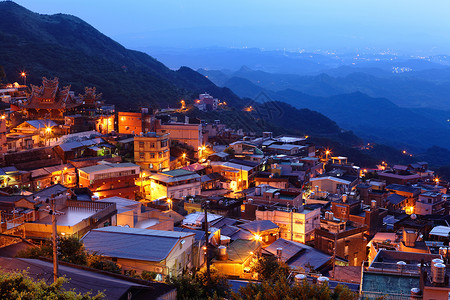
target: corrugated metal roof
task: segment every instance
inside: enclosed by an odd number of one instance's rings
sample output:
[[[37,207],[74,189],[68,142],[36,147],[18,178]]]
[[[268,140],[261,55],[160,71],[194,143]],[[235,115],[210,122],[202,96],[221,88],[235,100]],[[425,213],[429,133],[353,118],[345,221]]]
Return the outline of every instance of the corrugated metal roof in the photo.
[[[332,257],[314,248],[300,243],[280,238],[273,243],[265,249],[276,256],[277,248],[282,248],[282,255],[283,259],[289,266],[294,267],[301,267],[307,269],[307,265],[310,264],[314,269],[318,269],[322,266],[326,264]]]
[[[179,240],[190,236],[194,237],[195,233],[190,233],[170,231],[131,228],[111,226],[106,228],[95,229],[91,231],[82,238],[83,243],[88,251],[95,251],[104,256],[149,261],[161,261],[166,258],[171,251],[179,241]]]
[[[239,227],[253,233],[256,233],[268,230],[277,229],[280,227],[271,221],[267,220],[257,220],[251,222],[240,225],[236,225]]]
[[[450,232],[450,227],[446,226],[436,226],[431,230],[429,234],[432,235],[440,236],[444,237],[448,237]]]
[[[58,125],[53,121],[48,119],[44,119],[46,120],[33,120],[25,121],[25,123],[27,123],[31,126],[37,129],[39,129],[49,127],[54,127]]]
[[[102,171],[114,168],[136,167],[140,167],[139,166],[132,163],[125,163],[111,164],[107,163],[109,164],[100,164],[83,168],[78,169],[86,173],[92,173],[100,171]]]

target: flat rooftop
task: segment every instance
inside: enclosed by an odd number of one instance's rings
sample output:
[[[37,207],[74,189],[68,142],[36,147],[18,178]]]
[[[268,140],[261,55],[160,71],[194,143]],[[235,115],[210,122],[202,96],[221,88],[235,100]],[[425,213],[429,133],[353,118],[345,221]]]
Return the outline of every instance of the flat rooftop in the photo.
[[[62,226],[73,226],[79,223],[85,219],[92,217],[95,214],[100,211],[100,209],[78,208],[69,207],[59,210],[65,214],[57,215],[56,220],[57,218],[57,225]],[[51,215],[49,215],[35,222],[39,224],[51,224]]]

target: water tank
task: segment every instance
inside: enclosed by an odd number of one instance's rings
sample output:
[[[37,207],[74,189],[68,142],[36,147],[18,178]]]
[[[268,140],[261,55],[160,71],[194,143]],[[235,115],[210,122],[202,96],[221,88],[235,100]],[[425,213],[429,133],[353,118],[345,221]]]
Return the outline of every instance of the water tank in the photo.
[[[255,195],[257,196],[261,196],[261,186],[260,188],[259,186],[255,188]]]
[[[329,278],[322,276],[318,278],[317,279],[317,284],[321,285],[323,284],[327,284],[329,280]]]
[[[343,194],[342,197],[342,201],[343,203],[347,203],[348,194],[347,196],[347,194]]]
[[[442,257],[446,257],[447,253],[447,247],[440,247],[439,249],[439,253]]]
[[[445,265],[442,263],[436,263],[432,266],[431,270],[432,280],[433,283],[444,283],[445,279]]]
[[[405,244],[406,247],[414,247],[417,236],[416,237],[416,232],[412,230],[405,230],[404,228],[403,233],[403,240]]]
[[[277,253],[276,251],[277,255],[276,254],[277,258],[281,260],[282,256],[283,248],[280,247],[276,249]]]
[[[295,276],[295,281],[299,283],[303,282],[302,281],[307,279],[307,276],[304,274],[298,274],[296,275]]]
[[[375,200],[371,200],[371,208],[374,209],[377,207],[377,201]]]
[[[443,264],[445,262],[441,259],[437,258],[432,260],[432,264],[430,265],[433,265],[439,263]]]
[[[411,300],[422,299],[421,292],[420,288],[412,288],[411,291],[410,298]]]
[[[329,212],[329,220],[334,220],[334,213],[333,212]]]
[[[330,213],[331,212],[327,211],[325,213],[325,219],[329,220],[327,219],[329,219],[329,215]]]
[[[253,198],[250,198],[247,200],[248,204],[253,204]]]
[[[226,260],[228,259],[227,248],[227,247],[222,245],[218,247],[218,259],[221,260]]]
[[[402,261],[398,261],[397,264],[397,269],[399,272],[403,272],[405,268],[406,264],[406,262]]]

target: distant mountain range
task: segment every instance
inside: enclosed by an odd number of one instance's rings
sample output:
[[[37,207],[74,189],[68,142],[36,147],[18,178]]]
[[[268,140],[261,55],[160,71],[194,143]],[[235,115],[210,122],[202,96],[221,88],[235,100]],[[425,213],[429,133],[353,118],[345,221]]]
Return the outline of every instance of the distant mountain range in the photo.
[[[261,72],[264,83],[254,83],[256,72],[245,67],[233,76],[232,71],[211,71],[199,73],[187,67],[181,67],[174,71],[147,54],[127,49],[77,17],[62,14],[42,15],[32,12],[10,1],[0,2],[0,63],[5,69],[8,82],[22,81],[19,75],[21,71],[27,71],[27,83],[40,84],[42,76],[58,76],[62,85],[71,84],[74,92],[83,92],[85,86],[95,86],[107,102],[114,104],[121,110],[136,109],[140,106],[163,108],[169,106],[178,106],[181,99],[191,102],[203,91],[229,103],[229,110],[207,113],[192,109],[187,114],[208,121],[219,119],[229,125],[258,133],[262,131],[272,131],[276,134],[306,134],[314,137],[311,142],[334,148],[338,153],[347,155],[356,163],[366,166],[373,165],[382,160],[393,160],[406,163],[415,160],[401,155],[397,149],[379,145],[369,151],[362,151],[357,148],[364,142],[350,130],[379,141],[390,141],[381,134],[369,132],[371,121],[385,122],[374,113],[377,102],[391,107],[390,114],[379,107],[380,114],[390,115],[390,122],[409,122],[408,116],[394,120],[394,109],[402,110],[387,100],[374,99],[360,94],[352,94],[334,97],[309,96],[291,88],[298,78]],[[340,63],[324,55],[288,54],[280,58],[278,53],[271,53],[276,57],[271,62],[271,67],[284,69],[292,65],[292,70],[300,68],[319,71],[324,66],[334,72],[345,71]],[[314,77],[305,77],[304,86],[311,89],[332,94],[343,91],[350,92],[349,88],[344,89],[327,74]],[[441,112],[437,113],[428,109],[422,116],[422,120],[437,130],[441,129],[440,121],[431,122],[434,116],[445,117]],[[353,104],[359,99],[366,107],[367,117],[360,116]],[[244,57],[251,63],[258,63],[257,55],[267,56],[267,53],[250,52]],[[277,82],[282,88],[270,90],[271,81]],[[434,148],[432,155],[445,153],[446,149]],[[252,112],[245,112],[242,108],[252,106]],[[442,68],[440,77],[445,78],[447,72]],[[387,125],[378,130],[389,130]],[[411,109],[410,115],[419,114]],[[440,146],[447,147],[444,140]],[[384,69],[373,72],[388,72]],[[397,145],[404,142],[399,138]],[[212,82],[220,83],[221,88]],[[321,88],[327,85],[329,90]]]
[[[182,98],[189,102],[198,97],[199,93],[206,92],[228,103],[230,110],[214,117],[222,120],[228,113],[232,126],[239,125],[251,131],[263,131],[271,129],[279,133],[314,134],[335,138],[341,131],[335,122],[318,113],[305,110],[299,110],[284,104],[272,105],[280,111],[276,113],[297,113],[302,119],[292,118],[288,120],[281,118],[264,119],[259,113],[267,110],[267,106],[263,106],[248,99],[241,99],[227,88],[218,87],[204,76],[189,68],[183,66],[175,72],[145,53],[126,49],[77,17],[62,14],[50,15],[41,15],[30,11],[10,1],[0,2],[0,65],[4,66],[9,82],[23,80],[19,75],[22,70],[27,71],[27,83],[40,84],[42,76],[52,77],[58,76],[62,85],[71,84],[74,92],[83,92],[85,86],[97,86],[97,91],[102,92],[105,100],[123,110],[136,109],[141,105],[163,108],[169,105],[178,107]],[[244,113],[241,108],[250,105],[251,102],[255,109],[253,113]],[[354,142],[359,139],[353,135],[350,139]],[[320,126],[313,126],[313,119]],[[310,121],[308,115],[314,116]],[[290,125],[283,129],[286,124]]]
[[[312,76],[307,76],[292,74],[286,74],[270,73],[251,69],[245,66],[234,72],[199,69],[198,71],[220,86],[228,86],[227,81],[234,77],[243,78],[258,86],[271,91],[280,91],[288,89],[296,90],[309,95],[325,97],[356,92],[361,92],[376,98],[387,98],[398,106],[419,108],[424,107],[446,110],[450,110],[450,69],[441,65],[438,69],[422,69],[418,71],[405,72],[396,74],[380,68],[385,64],[381,62],[379,68],[358,68],[345,65],[335,69],[330,69],[320,74]],[[431,63],[421,62],[427,65]]]
[[[431,109],[416,109],[401,107],[386,98],[376,97],[371,97],[357,90],[344,89],[338,83],[329,84],[336,81],[341,82],[344,78],[334,78],[324,74],[313,77],[304,77],[296,75],[286,75],[272,74],[260,71],[253,71],[243,66],[239,71],[228,74],[218,71],[212,71],[198,70],[219,85],[228,87],[241,97],[246,97],[260,101],[282,101],[298,108],[306,108],[317,111],[336,121],[339,126],[353,132],[364,139],[393,146],[397,148],[405,148],[420,152],[434,145],[450,149],[450,142],[447,138],[450,134],[450,111]],[[365,74],[355,73],[348,76],[347,79],[356,78],[361,81],[364,76],[371,78],[368,82],[372,82],[373,76]],[[315,90],[323,96],[309,94],[301,90],[311,91]],[[386,84],[379,88],[389,89]]]
[[[21,71],[26,70],[28,83],[39,84],[42,76],[52,77],[57,76],[63,84],[71,84],[74,91],[82,92],[85,86],[96,86],[107,101],[121,108],[129,108],[130,104],[137,105],[150,105],[154,107],[167,107],[167,105],[179,105],[180,99],[197,97],[198,93],[207,91],[217,97],[226,98],[229,103],[237,103],[241,100],[227,89],[219,88],[205,77],[185,66],[174,72],[152,57],[144,53],[127,49],[103,34],[79,18],[66,14],[43,15],[32,12],[11,1],[2,1],[0,5],[0,65],[4,66],[8,81],[23,81],[19,76]]]

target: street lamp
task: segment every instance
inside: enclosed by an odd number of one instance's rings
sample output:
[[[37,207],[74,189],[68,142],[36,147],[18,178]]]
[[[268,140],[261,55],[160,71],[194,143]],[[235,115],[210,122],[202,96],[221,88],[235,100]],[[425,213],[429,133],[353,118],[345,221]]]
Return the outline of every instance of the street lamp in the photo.
[[[21,72],[21,76],[24,80],[24,84],[26,87],[26,80],[27,74],[25,72]]]
[[[169,208],[169,210],[172,210],[172,201],[169,197],[167,200],[167,201]]]
[[[51,127],[47,127],[46,126],[45,131],[48,141],[50,147],[50,135],[52,131]]]

